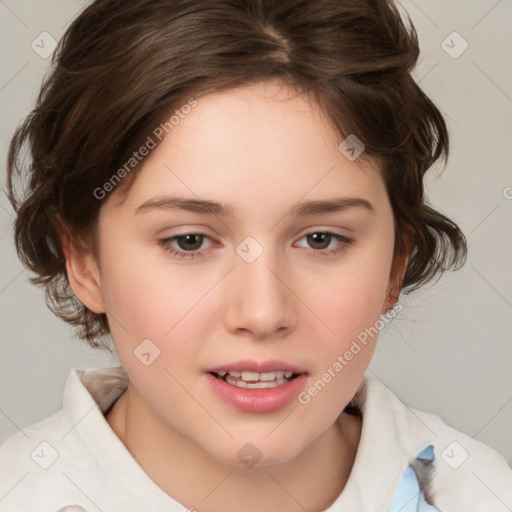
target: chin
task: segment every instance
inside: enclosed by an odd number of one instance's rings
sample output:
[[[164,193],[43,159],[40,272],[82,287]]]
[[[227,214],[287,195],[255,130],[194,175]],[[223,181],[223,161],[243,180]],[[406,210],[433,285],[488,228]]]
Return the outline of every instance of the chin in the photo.
[[[217,444],[213,450],[208,450],[211,456],[222,464],[234,467],[237,469],[244,469],[270,467],[276,466],[287,463],[299,455],[305,447],[305,442],[298,446],[290,445],[290,439],[276,438],[273,442],[260,436],[258,440],[250,441],[251,436],[247,436],[247,441],[231,440],[225,445],[221,447]]]

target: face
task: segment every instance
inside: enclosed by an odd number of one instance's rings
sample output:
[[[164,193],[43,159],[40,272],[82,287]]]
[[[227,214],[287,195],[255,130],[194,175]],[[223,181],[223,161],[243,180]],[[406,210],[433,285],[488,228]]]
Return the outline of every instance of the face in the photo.
[[[391,306],[387,303],[394,244],[393,214],[383,180],[375,166],[347,159],[337,147],[342,142],[312,101],[280,84],[268,82],[199,97],[197,105],[147,158],[129,193],[111,193],[102,208],[99,223],[99,282],[102,303],[108,317],[119,358],[135,389],[169,434],[180,435],[221,462],[241,465],[240,449],[249,442],[257,448],[263,466],[291,460],[334,425],[338,416],[353,396],[371,359],[377,337],[360,337]]]

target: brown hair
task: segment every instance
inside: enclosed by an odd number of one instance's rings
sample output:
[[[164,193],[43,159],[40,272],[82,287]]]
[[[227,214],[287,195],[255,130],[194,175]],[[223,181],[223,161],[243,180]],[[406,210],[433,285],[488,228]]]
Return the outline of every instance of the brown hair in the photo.
[[[102,202],[95,193],[125,164],[169,112],[184,104],[187,98],[267,79],[277,79],[314,99],[343,139],[353,133],[366,145],[364,156],[379,161],[395,216],[396,232],[395,251],[405,254],[404,231],[412,232],[413,251],[403,281],[404,292],[412,291],[444,271],[464,265],[467,251],[466,239],[456,224],[427,204],[422,177],[439,157],[448,158],[448,131],[441,113],[409,75],[419,56],[417,35],[411,20],[407,29],[395,5],[387,0],[125,0],[96,0],[77,17],[62,39],[53,58],[53,68],[43,83],[35,108],[13,136],[8,157],[8,194],[17,214],[14,237],[21,261],[36,274],[32,281],[45,287],[48,306],[58,315],[79,328],[79,336],[95,347],[105,346],[98,338],[110,332],[106,316],[93,313],[76,299],[67,280],[66,264],[60,241],[60,218],[77,240],[92,240]],[[122,179],[121,187],[128,187],[137,173],[137,167]],[[24,148],[29,150],[29,159],[24,159]],[[21,183],[21,194],[16,189],[16,182]]]

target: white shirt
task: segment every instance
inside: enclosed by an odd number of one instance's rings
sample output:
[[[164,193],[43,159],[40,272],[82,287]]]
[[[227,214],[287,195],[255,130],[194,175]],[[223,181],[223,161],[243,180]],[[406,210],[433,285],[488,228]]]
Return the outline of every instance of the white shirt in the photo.
[[[72,370],[65,385],[62,410],[14,434],[0,446],[0,512],[56,512],[62,510],[96,512],[131,512],[152,511],[185,512],[189,509],[166,494],[145,473],[112,430],[103,415],[126,388],[127,378],[121,367],[96,369]],[[351,403],[361,410],[363,418],[361,438],[353,468],[343,492],[325,512],[373,512],[438,510],[442,512],[510,512],[512,508],[512,470],[502,456],[484,444],[448,426],[437,416],[406,407],[379,379],[366,375]],[[416,468],[423,465],[415,458],[428,447],[432,447],[435,459],[422,474],[421,466],[418,471],[422,489],[433,507],[414,495],[404,507],[402,492],[410,488],[411,464]],[[425,478],[431,478],[430,483],[423,485]]]

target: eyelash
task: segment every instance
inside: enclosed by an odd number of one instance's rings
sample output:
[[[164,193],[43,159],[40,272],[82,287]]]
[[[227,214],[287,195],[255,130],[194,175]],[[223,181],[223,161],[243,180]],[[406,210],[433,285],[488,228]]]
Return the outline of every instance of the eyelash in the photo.
[[[203,253],[198,250],[194,251],[186,251],[178,250],[170,244],[177,239],[192,235],[207,238],[212,238],[204,233],[196,232],[191,232],[159,240],[159,244],[163,249],[165,251],[178,258],[191,260],[197,257],[203,257]],[[311,249],[311,252],[321,257],[332,257],[340,254],[353,245],[354,240],[330,231],[311,231],[303,235],[300,240],[311,235],[318,234],[328,235],[335,239],[344,243],[333,249],[327,249],[317,250]]]

